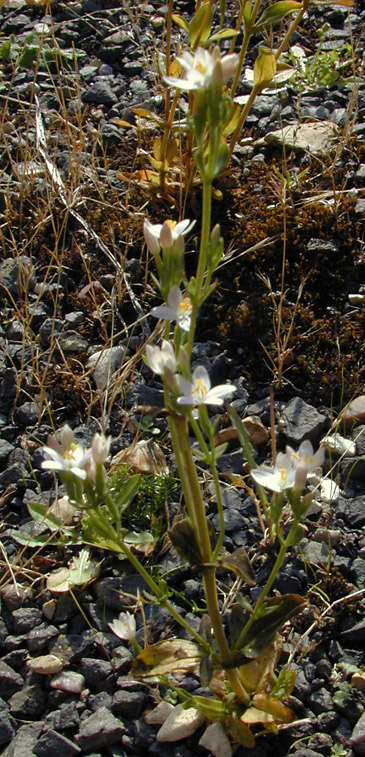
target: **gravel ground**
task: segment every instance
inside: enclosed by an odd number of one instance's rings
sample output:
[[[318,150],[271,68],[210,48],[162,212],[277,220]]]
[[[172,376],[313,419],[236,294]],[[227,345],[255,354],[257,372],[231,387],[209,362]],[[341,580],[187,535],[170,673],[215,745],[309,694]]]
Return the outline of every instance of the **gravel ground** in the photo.
[[[147,755],[185,757],[208,754],[198,743],[202,729],[185,741],[166,745],[156,740],[157,727],[147,724],[142,714],[156,704],[156,693],[129,674],[134,655],[110,630],[108,625],[143,585],[125,564],[105,555],[99,579],[77,596],[83,612],[68,594],[54,598],[46,588],[45,574],[70,561],[74,548],[26,549],[21,558],[15,536],[20,528],[34,534],[27,506],[34,501],[51,502],[54,496],[53,479],[41,466],[40,444],[45,442],[50,429],[46,411],[40,414],[40,390],[33,377],[46,369],[52,374],[51,395],[55,403],[54,424],[69,422],[79,440],[87,444],[98,425],[99,405],[78,404],[76,386],[58,370],[65,355],[77,375],[80,362],[89,365],[91,378],[80,385],[87,397],[104,386],[108,362],[95,368],[92,357],[105,347],[103,321],[118,268],[118,230],[114,248],[106,246],[100,233],[87,250],[90,265],[103,258],[97,286],[66,257],[63,276],[44,277],[53,265],[35,254],[38,245],[47,246],[47,227],[37,235],[36,215],[20,214],[17,202],[28,180],[25,151],[32,155],[31,183],[40,200],[48,194],[43,152],[34,159],[35,129],[33,118],[25,130],[27,106],[33,114],[37,94],[50,152],[63,182],[81,181],[82,188],[104,182],[106,196],[125,198],[128,187],[112,157],[125,155],[125,171],[135,146],[116,121],[131,118],[131,107],[139,105],[161,113],[162,99],[153,59],[166,8],[157,2],[134,5],[90,0],[83,2],[56,2],[52,10],[54,34],[62,51],[74,49],[78,68],[39,70],[35,88],[32,70],[19,68],[4,60],[0,65],[0,95],[3,103],[5,144],[1,159],[1,186],[8,199],[2,203],[2,259],[0,270],[2,312],[0,368],[0,485],[3,529],[0,637],[0,743],[4,757]],[[335,499],[323,491],[309,518],[307,535],[300,553],[293,549],[275,586],[281,592],[310,593],[308,607],[285,633],[281,663],[292,657],[297,679],[289,704],[303,725],[260,740],[253,751],[237,748],[237,757],[293,754],[297,757],[365,755],[364,691],[365,591],[365,395],[360,396],[339,430],[354,446],[351,454],[338,462],[335,454],[327,457],[326,470],[334,463],[339,492]],[[247,124],[258,136],[303,117],[346,125],[353,90],[334,86],[296,96],[289,88],[284,96],[259,97]],[[269,427],[268,388],[252,386],[242,374],[238,354],[236,362],[217,340],[195,345],[194,360],[209,366],[214,383],[230,379],[239,387],[233,403],[242,416],[259,416],[264,436],[256,448],[258,463],[270,455],[264,431]],[[273,557],[265,554],[256,509],[244,490],[225,489],[226,550],[246,546],[257,572],[258,587],[264,585]],[[319,406],[315,396],[308,402],[292,391],[277,403],[279,448],[310,438],[316,447],[333,425],[338,408]],[[141,284],[134,285],[133,275],[139,270],[137,256],[126,256],[125,303],[113,312],[123,335],[107,356],[115,369],[141,345],[153,327],[149,320],[134,328],[130,324],[147,309]],[[112,406],[108,431],[113,437],[113,455],[133,441],[138,407],[162,406],[161,388],[145,367],[138,367],[125,391],[125,408]],[[365,12],[360,2],[350,13],[338,7],[313,8],[295,42],[312,46],[313,28],[329,22],[323,49],[339,49],[352,33],[358,41],[365,21]],[[48,20],[41,9],[31,8],[21,0],[7,0],[0,19],[0,41],[14,34],[17,43]],[[171,550],[160,559],[161,570],[170,572],[170,583],[186,615],[201,596],[201,582],[184,570]],[[65,111],[77,122],[81,102],[85,141],[79,148],[76,172],[65,135],[57,130]],[[150,638],[155,641],[176,630],[160,608],[147,608]],[[364,212],[364,164],[356,165],[349,185],[356,194],[358,220]],[[220,462],[222,472],[242,472],[242,456],[233,443]],[[360,85],[353,129],[360,139],[364,135],[365,87]],[[65,250],[72,249],[71,236],[80,241],[79,217],[74,216]],[[41,673],[28,660],[53,654]],[[8,563],[22,566],[15,588]],[[199,692],[199,681],[191,676],[184,684],[188,690]],[[96,292],[88,312],[83,299],[86,289]],[[192,3],[177,3],[181,15],[192,13]],[[17,259],[9,230],[14,215]],[[359,308],[363,307],[364,281],[358,281]],[[24,307],[29,316],[33,342],[24,326]],[[55,659],[62,660],[62,674],[49,670]],[[163,436],[164,420],[161,414],[154,423]],[[210,517],[215,524],[213,503],[208,503]],[[50,349],[55,332],[59,348]],[[89,235],[89,220],[80,234]],[[100,286],[107,298],[98,300]],[[41,356],[36,355],[34,344],[40,345]]]

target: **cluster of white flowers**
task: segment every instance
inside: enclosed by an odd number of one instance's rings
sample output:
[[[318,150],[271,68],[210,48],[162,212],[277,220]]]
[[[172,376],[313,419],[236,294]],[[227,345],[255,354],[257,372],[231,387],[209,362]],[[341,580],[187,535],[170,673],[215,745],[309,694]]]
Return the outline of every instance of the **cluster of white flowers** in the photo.
[[[275,466],[270,466],[264,464],[255,469],[251,470],[251,474],[254,480],[259,484],[277,493],[281,493],[288,489],[294,489],[300,491],[305,488],[308,473],[320,470],[323,464],[325,452],[322,446],[315,454],[310,440],[305,440],[301,444],[297,452],[287,445],[285,453],[278,453]]]
[[[231,384],[222,384],[211,388],[211,382],[207,371],[204,366],[197,366],[193,372],[191,382],[180,375],[176,377],[177,385],[181,393],[177,400],[178,404],[191,406],[195,407],[201,404],[212,405],[222,405],[225,398],[229,397],[236,391],[236,387]],[[148,345],[146,348],[146,355],[149,366],[153,372],[167,379],[171,378],[177,369],[177,362],[173,347],[167,340],[163,340],[161,347]]]
[[[77,442],[70,427],[66,424],[56,435],[49,436],[47,440],[47,444],[42,448],[47,457],[42,463],[42,468],[54,471],[69,473],[82,480],[88,478],[93,480],[95,473],[95,468],[97,464],[103,464],[107,459],[109,454],[111,439],[103,434],[96,433],[93,437],[91,447],[87,448]]]

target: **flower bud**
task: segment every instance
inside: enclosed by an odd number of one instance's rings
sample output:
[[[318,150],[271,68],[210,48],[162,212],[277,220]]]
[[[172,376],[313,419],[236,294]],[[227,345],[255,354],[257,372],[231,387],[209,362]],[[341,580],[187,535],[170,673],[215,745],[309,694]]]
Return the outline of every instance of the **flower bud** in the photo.
[[[96,433],[93,438],[92,443],[92,453],[93,459],[96,464],[102,464],[106,461],[109,454],[111,439],[110,437],[106,437],[102,434]]]

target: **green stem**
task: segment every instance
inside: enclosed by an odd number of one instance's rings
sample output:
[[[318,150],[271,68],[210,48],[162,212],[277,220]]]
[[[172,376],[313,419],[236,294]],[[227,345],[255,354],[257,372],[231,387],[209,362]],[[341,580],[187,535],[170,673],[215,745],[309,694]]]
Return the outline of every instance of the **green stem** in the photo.
[[[206,270],[206,265],[207,251],[209,240],[211,221],[212,182],[211,179],[203,179],[202,223],[200,244],[199,257],[196,278],[196,288],[193,302],[190,329],[186,347],[188,355],[190,358],[194,341],[198,308],[200,303],[200,294],[202,287]]]
[[[195,527],[196,537],[200,546],[200,551],[203,563],[207,563],[211,562],[211,547],[209,534],[203,499],[194,461],[192,455],[186,418],[184,416],[170,415],[169,422],[170,428],[173,427],[174,431],[172,439],[177,462],[181,467],[179,471],[184,491],[184,495],[190,497],[190,501],[186,501],[189,514],[193,515],[192,519]]]
[[[204,587],[208,610],[214,633],[221,657],[223,665],[230,660],[230,651],[223,627],[222,618],[218,601],[216,585],[216,568],[212,566],[205,569],[203,576]]]
[[[310,0],[303,0],[303,6],[288,29],[282,42],[275,54],[276,61],[278,60],[283,51],[286,47],[301,21],[310,4]]]
[[[209,420],[207,423],[206,430],[209,435],[210,449],[209,450],[199,426],[199,425],[191,413],[190,412],[189,421],[202,451],[206,457],[206,461],[209,466],[215,487],[219,520],[219,538],[217,544],[214,549],[213,555],[213,559],[215,559],[221,550],[223,543],[225,531],[223,508],[221,493],[215,460],[215,453],[214,438],[210,430]]]
[[[246,24],[245,22],[245,30],[239,57],[239,62],[235,74],[230,93],[232,99],[234,98],[240,79],[243,66],[246,57],[248,46],[255,21],[261,5],[261,0],[256,0],[254,7],[251,14],[249,22]]]
[[[222,618],[218,602],[216,584],[216,570],[214,566],[206,569],[203,576],[205,593],[209,615],[223,666],[230,662],[231,654],[222,623]],[[246,703],[249,701],[249,696],[241,680],[237,670],[228,668],[224,671],[238,699]]]
[[[243,629],[235,645],[235,649],[241,649],[248,632],[256,619],[263,604],[274,582],[278,572],[282,564],[288,548],[287,545],[287,539],[281,546],[281,547],[273,567],[269,576],[250,617]],[[292,529],[291,529],[287,538],[288,539]]]
[[[209,644],[199,633],[195,631],[177,610],[173,606],[167,598],[163,596],[160,588],[131,550],[122,542],[120,545],[120,549],[125,555],[136,570],[143,578],[150,589],[169,612],[174,619],[190,634],[205,651],[207,654],[211,654],[211,647]]]
[[[260,90],[260,86],[254,86],[251,92],[248,100],[243,109],[241,113],[240,119],[237,126],[231,139],[229,148],[230,150],[229,159],[231,158],[234,148],[240,135],[251,106]]]

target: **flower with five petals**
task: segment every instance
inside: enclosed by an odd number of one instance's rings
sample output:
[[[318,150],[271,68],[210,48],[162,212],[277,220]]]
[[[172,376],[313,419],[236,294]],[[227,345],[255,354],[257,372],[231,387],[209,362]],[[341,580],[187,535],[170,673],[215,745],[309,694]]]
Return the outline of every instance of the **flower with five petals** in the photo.
[[[193,55],[189,52],[185,51],[177,60],[185,72],[185,78],[178,78],[167,76],[163,79],[167,84],[182,90],[191,91],[198,91],[206,89],[216,83],[220,84],[228,80],[233,74],[238,62],[238,58],[237,54],[229,54],[221,57],[219,48],[217,46],[212,53],[203,48],[198,48]]]
[[[174,285],[169,292],[166,305],[155,307],[151,310],[151,314],[155,317],[169,321],[174,321],[185,331],[189,331],[191,321],[192,303],[189,296],[183,296],[178,286]]]
[[[182,394],[177,400],[178,404],[196,406],[203,404],[208,405],[222,405],[225,398],[230,396],[236,391],[236,387],[230,384],[222,384],[211,388],[211,382],[207,371],[204,366],[197,366],[193,372],[192,377],[192,381],[189,381],[180,375],[179,380],[179,387]]]

